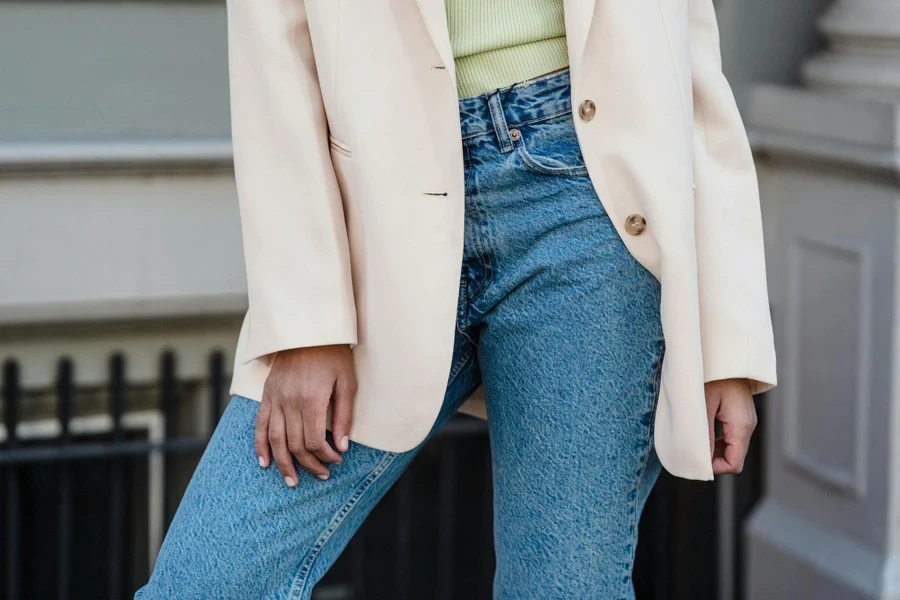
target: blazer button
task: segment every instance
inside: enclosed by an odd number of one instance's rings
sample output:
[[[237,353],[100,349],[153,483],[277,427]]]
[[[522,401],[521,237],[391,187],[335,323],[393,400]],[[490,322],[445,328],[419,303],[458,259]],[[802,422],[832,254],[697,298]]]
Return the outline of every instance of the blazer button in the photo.
[[[589,121],[593,119],[596,113],[596,107],[593,101],[588,99],[582,102],[579,109],[579,114],[582,119],[586,121]]]
[[[644,217],[639,214],[632,214],[627,217],[625,223],[625,228],[628,233],[632,235],[640,235],[646,228],[646,221]]]

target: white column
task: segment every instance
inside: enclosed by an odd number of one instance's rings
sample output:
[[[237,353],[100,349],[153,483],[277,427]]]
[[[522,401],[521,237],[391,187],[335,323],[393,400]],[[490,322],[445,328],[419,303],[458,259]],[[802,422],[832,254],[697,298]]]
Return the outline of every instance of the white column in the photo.
[[[829,43],[829,50],[814,57],[805,65],[803,74],[807,87],[818,90],[846,92],[855,95],[891,101],[900,100],[900,0],[838,0],[820,21],[820,28]]]
[[[838,0],[820,21],[829,48],[805,63],[803,88],[760,86],[754,90],[748,122],[756,152],[763,200],[770,288],[779,362],[779,386],[768,395],[766,495],[747,525],[747,597],[751,600],[900,600],[900,0]]]

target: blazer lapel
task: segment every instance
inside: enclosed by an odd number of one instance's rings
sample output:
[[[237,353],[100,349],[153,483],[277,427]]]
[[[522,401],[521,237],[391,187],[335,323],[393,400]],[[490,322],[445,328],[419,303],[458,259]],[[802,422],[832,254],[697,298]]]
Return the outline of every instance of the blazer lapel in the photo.
[[[587,44],[592,21],[597,3],[603,0],[564,0],[566,36],[569,58],[570,75],[573,84],[577,79]]]
[[[438,52],[443,66],[450,70],[455,75],[455,66],[452,47],[447,24],[445,0],[416,0],[423,20],[433,44]]]
[[[581,64],[586,45],[595,7],[598,0],[564,0],[565,22],[570,65],[570,70],[574,79]],[[445,0],[415,0],[433,44],[439,55],[444,66],[455,76],[453,52],[447,24]]]

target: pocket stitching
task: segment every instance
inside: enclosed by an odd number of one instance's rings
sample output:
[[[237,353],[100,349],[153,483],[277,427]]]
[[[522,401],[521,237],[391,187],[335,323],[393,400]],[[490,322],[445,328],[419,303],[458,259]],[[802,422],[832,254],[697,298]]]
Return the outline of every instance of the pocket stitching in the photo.
[[[547,175],[568,177],[587,176],[588,172],[586,165],[567,167],[550,167],[543,165],[537,161],[535,157],[528,152],[524,139],[524,134],[518,140],[514,142],[516,151],[526,168],[534,172]]]

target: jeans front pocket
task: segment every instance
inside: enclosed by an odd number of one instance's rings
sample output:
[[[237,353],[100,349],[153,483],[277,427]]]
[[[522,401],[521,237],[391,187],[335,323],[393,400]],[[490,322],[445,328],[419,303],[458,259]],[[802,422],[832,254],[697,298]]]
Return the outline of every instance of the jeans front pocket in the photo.
[[[516,126],[510,130],[517,154],[524,168],[537,174],[568,177],[582,177],[588,174],[572,120],[571,110],[551,118]]]

